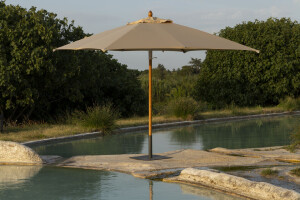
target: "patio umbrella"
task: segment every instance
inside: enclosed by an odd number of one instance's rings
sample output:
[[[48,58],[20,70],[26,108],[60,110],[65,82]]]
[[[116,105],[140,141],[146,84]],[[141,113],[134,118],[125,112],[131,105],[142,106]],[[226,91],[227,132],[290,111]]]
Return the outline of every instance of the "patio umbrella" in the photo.
[[[116,51],[148,51],[149,57],[149,159],[152,158],[152,84],[152,51],[179,51],[184,52],[198,50],[242,50],[253,51],[259,53],[259,51],[257,50],[240,44],[199,30],[176,24],[172,20],[153,17],[151,11],[148,12],[148,17],[134,22],[128,23],[127,25],[87,37],[56,49],[55,50],[89,50]]]

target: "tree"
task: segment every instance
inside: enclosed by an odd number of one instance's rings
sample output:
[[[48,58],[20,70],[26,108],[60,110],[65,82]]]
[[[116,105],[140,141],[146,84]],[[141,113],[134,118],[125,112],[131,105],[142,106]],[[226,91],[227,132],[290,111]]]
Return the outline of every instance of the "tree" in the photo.
[[[190,59],[189,63],[193,70],[193,73],[198,74],[200,71],[201,66],[202,68],[203,63],[201,59],[195,58],[191,58],[191,61]]]
[[[153,69],[153,77],[159,78],[161,80],[165,79],[167,72],[168,72],[164,66],[165,65],[159,64],[158,64],[157,68]]]
[[[279,100],[286,96],[298,97],[300,93],[300,36],[300,24],[296,21],[284,18],[280,19],[271,18],[266,21],[245,22],[232,28],[227,27],[219,32],[220,36],[237,42],[260,50],[260,55],[253,52],[229,51],[208,51],[206,58],[200,72],[199,78],[195,87],[195,98],[209,102],[219,107],[233,103],[240,106],[267,105],[271,105],[278,104]]]
[[[160,104],[161,103],[167,103],[167,101],[181,97],[190,97],[194,87],[194,85],[197,79],[197,74],[195,74],[193,68],[190,66],[183,66],[182,69],[173,70],[173,71],[166,70],[163,66],[159,64],[157,68],[153,69],[152,86],[152,92],[153,92],[152,96],[154,104],[154,108],[156,103]],[[148,91],[148,70],[144,70],[139,77],[142,83],[142,87],[147,95]]]
[[[134,71],[128,70],[126,65],[123,65],[114,60],[111,55],[98,51],[61,51],[53,52],[54,48],[61,46],[80,39],[90,35],[85,33],[81,27],[74,26],[74,22],[68,23],[67,18],[61,19],[56,18],[56,14],[42,10],[37,10],[34,6],[28,10],[19,6],[6,5],[4,1],[0,1],[0,113],[3,113],[7,120],[17,120],[26,118],[35,119],[47,119],[52,118],[67,110],[71,111],[75,109],[83,109],[94,104],[102,104],[110,100],[125,115],[141,112],[143,105],[145,108],[145,95],[137,78],[138,74]]]

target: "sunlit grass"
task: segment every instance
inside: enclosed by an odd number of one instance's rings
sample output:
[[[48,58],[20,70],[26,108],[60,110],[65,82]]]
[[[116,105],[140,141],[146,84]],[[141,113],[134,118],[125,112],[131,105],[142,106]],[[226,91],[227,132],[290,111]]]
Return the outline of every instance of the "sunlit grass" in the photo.
[[[237,107],[233,107],[225,109],[209,111],[201,113],[201,116],[205,119],[211,118],[226,117],[234,116],[249,115],[261,114],[272,113],[281,112],[286,111],[282,108],[276,107],[262,107],[258,106],[256,107],[241,107],[243,108]]]
[[[4,133],[0,135],[0,140],[11,141],[22,142],[34,140],[44,139],[48,138],[65,136],[72,135],[79,133],[88,132],[93,130],[79,126],[70,125],[52,124],[43,123],[43,124],[28,125],[24,125],[21,127],[16,126],[14,127],[8,127],[6,128]]]
[[[299,110],[300,108],[300,97],[296,98],[288,97],[285,98],[280,100],[280,104],[277,106],[280,107],[286,110],[292,111]]]
[[[148,123],[148,116],[144,116],[146,117],[136,117],[128,118],[117,120],[117,126],[120,127],[138,126],[139,125],[147,125]],[[152,119],[152,123],[154,124],[161,123],[172,122],[179,121],[183,121],[183,119],[177,117],[163,116],[153,116]]]

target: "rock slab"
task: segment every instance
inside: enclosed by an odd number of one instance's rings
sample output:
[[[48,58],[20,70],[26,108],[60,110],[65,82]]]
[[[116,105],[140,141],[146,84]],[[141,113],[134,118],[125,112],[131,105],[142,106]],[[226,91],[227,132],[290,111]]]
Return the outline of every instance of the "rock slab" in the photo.
[[[149,160],[137,159],[137,158],[146,156],[148,155],[134,154],[110,155],[101,155],[79,156],[75,156],[64,160],[56,164],[58,166],[80,168],[96,169],[103,170],[116,171],[128,173],[157,171],[161,170],[182,168],[199,167],[224,166],[257,165],[265,160],[264,159],[258,158],[254,158],[242,157],[226,155],[199,150],[185,149],[173,151],[153,155],[156,156],[162,157],[167,159],[154,159],[150,161]]]
[[[238,177],[223,173],[219,173],[206,170],[200,170],[192,168],[187,168],[182,171],[179,176],[171,178],[163,179],[166,181],[178,181],[191,183],[195,184],[199,184],[210,187],[220,190],[254,199],[265,200],[300,200],[300,194],[294,191],[279,187],[273,185],[268,183],[251,181],[240,177]]]
[[[39,155],[34,151],[30,148],[23,145],[15,142],[5,141],[0,141],[0,164],[17,164],[38,165],[43,163],[43,162]]]

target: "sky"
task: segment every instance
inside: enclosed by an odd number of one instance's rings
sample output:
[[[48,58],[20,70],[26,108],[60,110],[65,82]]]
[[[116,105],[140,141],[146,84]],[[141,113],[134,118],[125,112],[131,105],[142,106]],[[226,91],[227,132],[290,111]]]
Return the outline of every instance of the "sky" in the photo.
[[[281,18],[286,17],[300,22],[300,0],[204,0],[6,0],[6,4],[19,5],[28,9],[33,6],[42,9],[58,14],[58,18],[67,17],[69,21],[74,20],[76,25],[82,26],[85,32],[94,34],[109,30],[143,18],[146,18],[149,10],[152,10],[153,16],[165,19],[171,19],[175,23],[191,27],[210,33],[217,33],[222,29],[228,26],[232,27],[245,21],[265,20],[271,17]],[[153,68],[162,63],[167,69],[176,69],[188,64],[191,58],[196,58],[205,59],[205,51],[196,51],[184,53],[178,52],[158,52],[154,51],[152,56],[156,57],[153,61]],[[148,68],[148,52],[110,52],[120,63],[128,65],[128,68],[143,70]]]

